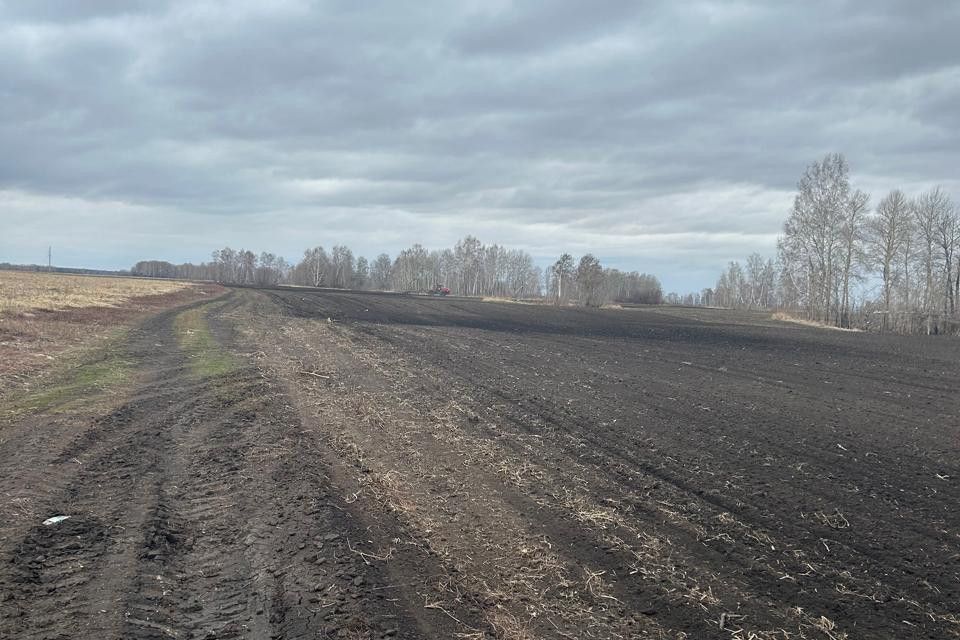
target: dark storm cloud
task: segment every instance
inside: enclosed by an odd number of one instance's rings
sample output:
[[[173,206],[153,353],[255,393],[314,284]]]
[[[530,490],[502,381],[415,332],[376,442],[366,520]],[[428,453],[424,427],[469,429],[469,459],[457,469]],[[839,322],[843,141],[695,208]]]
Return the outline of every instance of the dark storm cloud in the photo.
[[[872,189],[917,188],[940,182],[955,193],[960,95],[960,6],[955,3],[573,2],[354,3],[350,2],[150,2],[0,1],[0,176],[3,259],[29,260],[23,243],[79,224],[111,227],[94,238],[108,264],[134,250],[179,259],[203,257],[205,248],[232,241],[296,255],[302,244],[348,242],[366,254],[413,242],[436,246],[469,231],[546,256],[567,248],[593,251],[621,265],[657,271],[677,287],[702,287],[701,274],[755,249],[769,254],[800,171],[827,151],[845,151],[861,184]]]

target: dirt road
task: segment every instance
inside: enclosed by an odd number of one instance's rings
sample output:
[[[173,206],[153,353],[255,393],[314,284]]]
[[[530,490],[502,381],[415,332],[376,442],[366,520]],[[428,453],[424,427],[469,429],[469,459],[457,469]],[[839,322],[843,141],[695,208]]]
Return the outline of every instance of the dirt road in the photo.
[[[225,297],[159,314],[41,390],[0,400],[0,638],[826,638],[960,638],[960,434],[959,346],[949,339],[892,338],[750,323],[726,314],[699,320],[645,310],[591,311],[384,295],[282,290],[234,290]]]

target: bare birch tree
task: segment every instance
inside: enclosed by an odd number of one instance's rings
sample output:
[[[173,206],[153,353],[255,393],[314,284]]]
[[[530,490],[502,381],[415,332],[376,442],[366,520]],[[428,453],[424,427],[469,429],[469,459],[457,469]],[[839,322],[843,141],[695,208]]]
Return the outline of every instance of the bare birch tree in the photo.
[[[812,317],[831,322],[836,305],[835,294],[838,267],[842,265],[842,238],[840,234],[850,198],[849,171],[845,158],[840,154],[830,154],[809,166],[798,183],[798,191],[791,214],[785,224],[778,246],[781,262],[792,271],[808,280],[806,305]]]
[[[564,253],[560,257],[554,264],[551,269],[552,274],[554,278],[556,295],[556,304],[562,304],[565,299],[570,295],[569,290],[571,287],[573,278],[574,260],[570,254]]]
[[[960,284],[960,269],[957,269],[958,274],[956,283],[954,277],[955,252],[960,241],[960,226],[952,201],[938,187],[935,191],[935,201],[938,212],[936,227],[936,238],[938,247],[941,252],[944,297],[943,302],[944,315],[953,315],[957,307],[957,288]]]
[[[937,285],[937,275],[940,255],[938,249],[938,224],[946,205],[950,202],[938,187],[920,195],[916,200],[913,207],[914,221],[917,234],[919,259],[923,277],[923,284],[920,309],[926,317],[926,332],[931,333],[933,329],[933,315],[938,307],[938,294],[940,289]]]
[[[912,232],[910,202],[900,190],[893,190],[879,202],[875,215],[868,220],[866,231],[867,256],[873,267],[878,270],[882,279],[884,313],[881,328],[888,329],[890,325],[890,316],[892,305],[892,294],[895,283],[899,281],[898,258],[908,243]]]
[[[862,249],[862,242],[864,234],[864,224],[868,210],[869,196],[862,191],[856,190],[849,195],[844,206],[842,223],[839,229],[840,242],[840,249],[842,257],[842,269],[840,275],[840,327],[850,327],[850,288],[851,278],[855,276],[855,268],[864,262],[864,257]]]
[[[601,306],[605,300],[604,283],[604,273],[599,261],[593,254],[585,254],[580,260],[575,275],[581,304],[588,306]]]

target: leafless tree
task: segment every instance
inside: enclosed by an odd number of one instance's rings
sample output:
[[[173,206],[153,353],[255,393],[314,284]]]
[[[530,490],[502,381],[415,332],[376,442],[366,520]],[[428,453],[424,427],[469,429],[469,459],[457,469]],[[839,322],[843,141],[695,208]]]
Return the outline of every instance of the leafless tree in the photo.
[[[574,260],[570,254],[564,253],[560,257],[553,265],[551,269],[551,273],[554,279],[555,300],[558,305],[563,303],[569,296],[573,278]]]
[[[798,191],[791,214],[785,224],[779,243],[780,261],[793,273],[807,279],[805,303],[811,315],[824,321],[830,321],[837,306],[835,285],[843,265],[843,239],[841,233],[850,202],[849,168],[842,154],[831,154],[809,166],[798,183]]]
[[[956,269],[958,276],[954,279],[955,255],[960,239],[960,226],[954,206],[949,197],[938,188],[931,195],[938,212],[936,224],[936,238],[938,247],[941,252],[941,261],[943,272],[943,288],[944,294],[943,305],[944,315],[951,315],[955,314],[957,306],[958,287],[960,287],[960,269]]]
[[[369,288],[370,278],[370,268],[368,260],[363,256],[357,258],[351,287],[357,289],[361,290]]]
[[[333,246],[331,258],[332,275],[331,282],[332,286],[338,288],[349,288],[353,281],[353,273],[355,266],[354,257],[352,252],[348,247],[341,245]]]
[[[868,211],[869,195],[859,190],[854,190],[849,196],[844,204],[842,223],[838,230],[840,239],[840,251],[842,262],[842,266],[840,274],[840,327],[850,327],[850,288],[851,280],[856,274],[856,268],[865,262],[863,250],[864,226]]]
[[[370,275],[372,288],[378,290],[387,290],[390,286],[390,278],[392,262],[388,254],[382,252],[376,258],[372,266]]]
[[[239,272],[237,280],[238,284],[253,284],[255,281],[255,273],[257,266],[257,259],[256,254],[249,250],[241,250],[238,255],[239,265]]]
[[[607,293],[607,298],[611,301],[615,302],[641,304],[661,304],[663,297],[663,293],[659,278],[650,274],[633,272],[624,272],[617,269],[604,269],[604,289]]]
[[[317,246],[313,248],[305,250],[303,258],[295,269],[297,276],[297,284],[305,284],[317,287],[326,284],[325,279],[330,267],[330,261],[326,252],[322,246]]]
[[[604,288],[604,271],[598,259],[589,253],[581,257],[575,273],[575,278],[581,304],[588,306],[601,306],[606,298]]]
[[[940,253],[938,247],[938,225],[950,206],[949,198],[938,187],[930,191],[921,194],[916,200],[913,207],[914,221],[917,234],[918,250],[923,279],[923,286],[921,294],[921,310],[925,315],[928,334],[933,331],[933,315],[939,306],[939,294],[942,290],[938,285],[937,274],[940,268]]]
[[[401,291],[414,291],[425,290],[433,286],[429,252],[421,244],[416,244],[411,247],[400,252],[394,262],[391,273],[392,288]]]
[[[912,223],[910,203],[904,194],[899,190],[892,190],[878,204],[875,215],[869,218],[866,227],[866,254],[871,265],[879,271],[883,285],[883,303],[884,309],[882,328],[887,330],[892,306],[892,294],[895,283],[900,279],[898,260],[912,236]]]
[[[286,275],[288,270],[288,266],[282,257],[278,257],[271,253],[263,252],[258,258],[254,276],[254,282],[261,286],[265,286],[274,285],[280,282]]]

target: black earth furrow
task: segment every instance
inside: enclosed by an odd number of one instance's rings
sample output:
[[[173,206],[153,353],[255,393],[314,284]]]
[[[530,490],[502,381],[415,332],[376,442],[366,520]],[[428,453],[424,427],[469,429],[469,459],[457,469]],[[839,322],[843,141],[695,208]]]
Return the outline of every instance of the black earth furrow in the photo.
[[[956,513],[956,437],[943,427],[959,409],[949,381],[958,373],[953,342],[747,326],[697,323],[645,312],[611,313],[527,308],[471,302],[362,296],[324,292],[284,301],[293,316],[331,318],[341,323],[357,345],[403,361],[413,370],[436,372],[411,388],[419,403],[455,395],[478,415],[526,438],[541,437],[626,495],[641,496],[632,513],[645,522],[652,517],[642,498],[647,487],[680,506],[680,513],[709,532],[738,533],[733,525],[717,523],[730,516],[771,536],[777,548],[766,551],[762,540],[686,539],[683,545],[701,563],[722,575],[739,566],[732,581],[770,608],[798,606],[843,620],[856,619],[856,631],[876,638],[956,636],[958,573],[944,558],[959,558]],[[834,528],[818,518],[818,509],[828,515],[845,512],[850,521]],[[624,406],[642,413],[645,429],[634,434]],[[712,364],[734,370],[730,376],[714,372]],[[765,617],[761,610],[751,610],[750,618]]]
[[[938,592],[933,592],[916,582],[914,577],[915,565],[909,560],[893,561],[900,571],[897,575],[888,573],[891,560],[887,554],[872,548],[854,537],[837,538],[834,534],[789,525],[794,514],[774,515],[751,504],[704,493],[697,488],[694,480],[667,467],[643,462],[649,453],[631,450],[622,439],[598,427],[596,419],[568,410],[558,411],[556,403],[538,403],[533,395],[504,393],[502,385],[486,387],[488,393],[505,401],[508,406],[524,407],[572,440],[572,447],[567,451],[574,456],[586,449],[597,459],[596,466],[599,472],[613,479],[614,475],[604,468],[610,459],[639,471],[638,479],[620,482],[630,489],[642,489],[655,479],[674,486],[682,500],[690,498],[711,504],[713,517],[725,512],[736,514],[739,518],[768,530],[776,536],[781,545],[785,542],[792,548],[815,547],[820,539],[825,539],[831,548],[841,548],[848,553],[859,557],[856,566],[860,575],[852,574],[848,565],[821,568],[822,573],[835,576],[836,583],[859,588],[864,592],[879,592],[887,597],[892,608],[904,594],[923,603],[932,595],[943,594],[949,598],[954,591],[946,580],[937,583]],[[777,581],[781,576],[758,568],[753,560],[765,551],[755,548],[753,554],[743,552],[741,562],[751,569],[742,575],[747,581],[745,592],[758,594],[770,589],[771,580],[784,600],[801,603],[813,610],[829,611],[835,607],[836,598],[832,592],[805,592],[799,587]],[[710,557],[703,552],[707,549],[700,540],[688,540],[687,547],[699,555],[704,566],[731,561],[731,555]],[[911,530],[922,537],[929,533],[935,533],[932,543],[949,541],[949,533],[932,531],[928,528],[913,526]],[[538,428],[532,429],[522,420],[512,422],[530,436],[544,432]],[[474,372],[461,375],[453,371],[463,382],[490,379]],[[800,562],[795,562],[791,573],[797,574],[807,571]],[[815,559],[818,563],[829,562],[828,553]],[[876,574],[885,576],[882,588],[877,584]],[[911,614],[906,605],[900,604],[904,617]]]
[[[700,491],[692,484],[693,480],[663,464],[653,465],[644,462],[650,453],[642,449],[633,449],[615,432],[600,426],[595,413],[599,410],[590,406],[590,413],[566,407],[559,408],[556,403],[538,401],[536,393],[512,393],[502,384],[485,386],[486,392],[505,401],[505,406],[524,408],[573,439],[574,447],[570,452],[578,453],[586,443],[588,451],[603,453],[602,460],[613,459],[641,471],[643,484],[653,477],[676,486],[680,493],[711,504],[716,510],[714,515],[724,512],[734,513],[750,522],[756,522],[767,528],[775,527],[778,536],[790,535],[789,542],[799,547],[816,541],[823,536],[823,532],[812,533],[809,529],[793,528],[789,530],[784,528],[792,516],[772,515],[753,506],[749,500],[739,501]],[[355,325],[353,329],[358,330],[412,354],[429,353],[424,341],[408,335],[385,331],[369,325]],[[496,371],[492,365],[464,371],[455,368],[446,373],[469,385],[477,386],[477,381],[497,380]],[[879,558],[873,549],[851,538],[844,541],[833,541],[875,562],[889,563],[889,558]],[[948,534],[927,528],[913,526],[913,532],[923,537],[932,536],[930,543],[935,544],[949,542]],[[916,585],[909,577],[891,590],[892,594],[909,593]],[[522,421],[513,422],[529,435],[536,435],[540,429],[531,427]],[[835,487],[824,485],[823,496],[835,495]],[[691,415],[677,411],[675,416],[688,422]],[[905,564],[901,566],[906,575],[912,574],[913,566]],[[878,472],[874,483],[879,484],[888,478]],[[940,584],[941,590],[949,589],[948,585]]]

